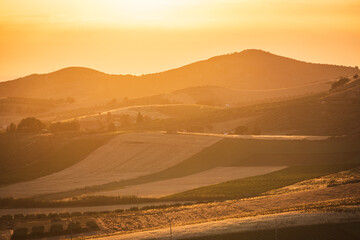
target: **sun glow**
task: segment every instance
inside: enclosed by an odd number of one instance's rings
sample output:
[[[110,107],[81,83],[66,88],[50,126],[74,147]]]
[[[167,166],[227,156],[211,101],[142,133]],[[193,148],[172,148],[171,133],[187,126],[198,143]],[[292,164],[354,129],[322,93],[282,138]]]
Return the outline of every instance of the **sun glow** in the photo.
[[[110,0],[106,1],[108,9],[119,14],[118,18],[126,21],[130,21],[133,23],[140,23],[144,24],[149,23],[164,21],[171,21],[172,15],[176,12],[180,10],[185,6],[187,1],[173,0],[130,0],[132,1],[124,0]]]

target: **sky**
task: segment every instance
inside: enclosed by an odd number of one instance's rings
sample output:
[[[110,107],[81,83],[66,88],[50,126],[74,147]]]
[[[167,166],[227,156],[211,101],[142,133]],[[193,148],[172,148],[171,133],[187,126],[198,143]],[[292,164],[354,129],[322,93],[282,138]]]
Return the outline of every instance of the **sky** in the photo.
[[[325,63],[360,67],[360,0],[354,0],[229,0],[70,0],[0,0],[0,81],[9,80],[35,73],[45,73],[71,66],[82,66],[113,74],[143,74],[163,71],[215,56],[250,49],[261,49],[280,55],[310,62]]]

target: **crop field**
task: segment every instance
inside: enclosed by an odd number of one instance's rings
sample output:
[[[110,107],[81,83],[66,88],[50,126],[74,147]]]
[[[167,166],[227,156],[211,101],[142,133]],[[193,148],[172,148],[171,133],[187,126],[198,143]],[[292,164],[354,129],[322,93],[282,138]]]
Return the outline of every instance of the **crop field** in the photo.
[[[0,185],[31,180],[37,178],[60,171],[77,163],[84,159],[91,153],[114,137],[117,134],[109,134],[104,134],[73,135],[45,136],[2,136],[0,139],[0,164],[2,167],[0,171]]]
[[[127,179],[149,174],[163,170],[187,159],[196,153],[220,140],[218,137],[190,136],[153,133],[130,133],[126,134],[120,134],[106,144],[97,149],[83,160],[72,166],[61,171],[27,182],[7,186],[0,189],[0,196],[27,197],[42,194],[64,191],[89,186]]]
[[[355,165],[322,165],[318,166],[293,166],[274,172],[262,175],[238,179],[213,185],[203,187],[168,196],[165,198],[176,199],[199,199],[197,200],[213,199],[246,198],[258,196],[268,191],[290,185],[303,180],[321,176],[351,168]]]
[[[261,167],[218,167],[199,173],[183,177],[166,180],[131,186],[116,190],[103,192],[99,192],[98,194],[108,196],[129,196],[131,195],[145,197],[162,197],[166,195],[178,193],[188,190],[208,185],[224,182],[231,180],[264,174],[286,168],[283,166],[267,166]]]
[[[360,167],[356,167],[351,169],[331,174],[320,177],[307,180],[296,183],[285,187],[272,190],[265,193],[271,195],[280,194],[299,191],[303,191],[313,189],[319,189],[326,188],[330,186],[335,186],[349,183],[353,183],[360,182]]]
[[[360,142],[351,140],[337,139],[316,140],[312,141],[308,140],[269,140],[255,139],[221,138],[218,136],[212,136],[218,140],[207,146],[187,158],[182,159],[165,169],[150,174],[124,180],[120,180],[83,188],[72,191],[67,191],[52,197],[59,198],[68,197],[85,194],[89,194],[115,190],[130,186],[184,177],[189,175],[196,174],[218,167],[253,167],[276,166],[290,166],[289,170],[284,169],[279,175],[270,176],[272,181],[267,181],[264,187],[259,186],[249,192],[249,195],[257,194],[300,181],[348,169],[359,165],[360,159]],[[202,137],[205,139],[210,136],[174,134],[166,134],[175,139],[186,136],[193,137]],[[232,193],[230,197],[241,197],[245,194]],[[250,186],[255,186],[254,181]],[[273,177],[276,177],[275,182]]]

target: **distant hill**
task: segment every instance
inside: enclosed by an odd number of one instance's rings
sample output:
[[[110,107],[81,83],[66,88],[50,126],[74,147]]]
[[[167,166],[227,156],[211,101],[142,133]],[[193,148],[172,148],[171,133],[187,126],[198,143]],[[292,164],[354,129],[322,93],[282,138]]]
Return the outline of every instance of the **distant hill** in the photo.
[[[349,83],[330,91],[323,93],[290,100],[270,103],[253,105],[237,108],[223,109],[206,114],[197,119],[191,119],[187,122],[188,126],[208,124],[212,128],[206,131],[219,132],[230,132],[240,126],[244,126],[249,129],[245,134],[255,134],[255,132],[266,134],[275,134],[316,135],[347,135],[360,136],[360,125],[359,121],[360,117],[360,79],[352,79]],[[178,125],[183,127],[183,122]]]
[[[113,98],[136,98],[169,92],[190,87],[207,86],[214,86],[247,90],[262,90],[297,87],[322,81],[355,74],[360,72],[358,68],[330,65],[308,63],[276,55],[260,50],[246,50],[241,52],[214,57],[207,60],[197,62],[175,69],[158,73],[139,76],[127,75],[113,75],[82,67],[72,67],[46,74],[35,74],[9,81],[0,83],[0,97],[54,98],[62,98],[73,97],[78,102],[86,102],[107,101]]]
[[[174,91],[167,94],[158,95],[157,97],[162,99],[171,103],[196,104],[233,107],[248,104],[283,100],[303,96],[309,94],[313,94],[326,91],[330,89],[330,81],[324,81],[295,87],[275,89],[257,90],[246,90],[213,86],[192,87]],[[150,102],[151,97],[148,98]]]

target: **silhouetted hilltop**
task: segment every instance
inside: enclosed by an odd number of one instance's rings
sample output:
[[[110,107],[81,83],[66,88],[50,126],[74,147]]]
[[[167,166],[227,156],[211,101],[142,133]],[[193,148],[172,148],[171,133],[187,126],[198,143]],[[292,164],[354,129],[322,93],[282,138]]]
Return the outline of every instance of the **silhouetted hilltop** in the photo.
[[[0,97],[56,98],[73,97],[78,101],[88,102],[127,97],[133,98],[154,95],[190,87],[205,86],[209,85],[246,90],[262,90],[294,87],[335,78],[352,75],[360,71],[356,68],[332,65],[308,63],[276,55],[260,50],[246,50],[241,52],[214,57],[207,60],[197,62],[178,68],[158,73],[139,76],[127,75],[115,75],[103,73],[92,69],[79,67],[70,67],[46,74],[35,74],[10,81],[0,83]]]

